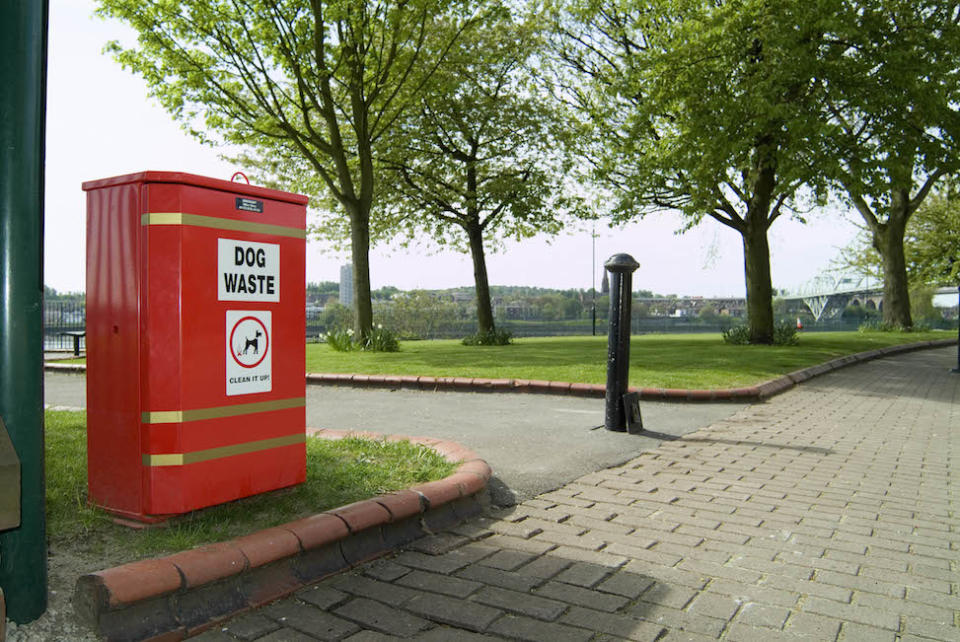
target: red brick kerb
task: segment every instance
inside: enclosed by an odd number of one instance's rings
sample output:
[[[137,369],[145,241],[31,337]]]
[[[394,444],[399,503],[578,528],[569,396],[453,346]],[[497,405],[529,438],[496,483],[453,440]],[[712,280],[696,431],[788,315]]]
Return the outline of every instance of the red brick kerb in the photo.
[[[475,453],[452,441],[364,432],[307,429],[317,438],[336,439],[352,436],[391,441],[406,440],[429,447],[459,467],[446,478],[355,503],[240,537],[163,557],[139,561],[81,576],[76,585],[73,604],[78,615],[104,640],[180,640],[203,631],[232,616],[273,601],[321,579],[387,553],[425,535],[446,529],[482,512],[482,494],[491,475],[490,466]]]
[[[402,388],[435,391],[532,393],[603,398],[605,394],[605,385],[536,380],[413,376],[339,374],[306,374],[309,384],[375,388]],[[883,347],[875,350],[848,355],[790,373],[753,386],[734,388],[705,390],[633,387],[628,391],[638,393],[643,400],[689,402],[694,401],[758,401],[780,393],[810,378],[850,365],[895,354],[921,349],[941,347],[957,344],[954,338]]]
[[[377,375],[338,373],[306,374],[307,384],[364,388],[409,389],[426,391],[497,392],[528,393],[603,398],[605,394],[605,385],[538,380],[392,375]],[[709,390],[633,387],[628,391],[639,393],[641,400],[685,402],[720,402],[725,401],[742,402],[759,401],[788,390],[798,383],[843,367],[891,355],[922,349],[943,347],[957,344],[957,339],[952,338],[891,346],[844,356],[813,366],[795,371],[753,386]],[[81,364],[67,364],[47,363],[44,368],[51,371],[70,372],[85,372],[85,366]]]

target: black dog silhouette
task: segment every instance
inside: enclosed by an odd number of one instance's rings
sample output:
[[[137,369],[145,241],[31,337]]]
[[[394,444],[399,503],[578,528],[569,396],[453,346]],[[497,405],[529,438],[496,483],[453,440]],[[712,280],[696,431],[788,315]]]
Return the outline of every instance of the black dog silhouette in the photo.
[[[241,355],[245,355],[250,348],[253,347],[253,354],[258,354],[259,343],[259,339],[263,334],[258,330],[256,330],[254,339],[248,338],[245,339],[245,345],[242,351],[237,354]]]

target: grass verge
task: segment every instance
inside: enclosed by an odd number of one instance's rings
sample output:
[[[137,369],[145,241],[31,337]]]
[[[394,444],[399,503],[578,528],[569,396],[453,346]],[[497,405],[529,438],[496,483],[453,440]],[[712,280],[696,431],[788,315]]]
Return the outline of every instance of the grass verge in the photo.
[[[704,389],[737,387],[753,385],[798,369],[818,364],[840,356],[897,344],[955,337],[952,330],[908,333],[884,332],[831,332],[802,334],[798,346],[740,346],[723,344],[719,334],[635,335],[631,341],[630,385],[640,387]],[[323,344],[308,344],[306,356],[307,372],[328,373],[348,373],[550,380],[602,384],[606,381],[606,337],[575,336],[515,339],[514,345],[469,347],[457,341],[408,341],[402,343],[400,353],[335,352]]]
[[[956,337],[956,331],[917,332],[833,332],[801,333],[799,346],[745,346],[724,344],[719,334],[654,334],[634,336],[631,340],[630,386],[639,387],[705,389],[730,388],[755,385],[795,370],[821,363],[837,357],[892,345]],[[514,339],[512,346],[465,346],[456,340],[404,341],[399,352],[336,352],[324,344],[307,344],[306,349],[306,371],[314,373],[343,373],[544,380],[605,384],[607,337],[574,336]]]
[[[298,486],[268,493],[193,512],[173,519],[163,527],[138,531],[114,524],[106,513],[87,504],[86,456],[86,415],[82,412],[48,411],[46,415],[47,515],[50,541],[57,547],[81,554],[102,555],[112,563],[171,553],[212,542],[225,540],[380,494],[448,476],[456,468],[431,449],[405,442],[383,442],[354,438],[335,440],[307,439],[307,482]]]

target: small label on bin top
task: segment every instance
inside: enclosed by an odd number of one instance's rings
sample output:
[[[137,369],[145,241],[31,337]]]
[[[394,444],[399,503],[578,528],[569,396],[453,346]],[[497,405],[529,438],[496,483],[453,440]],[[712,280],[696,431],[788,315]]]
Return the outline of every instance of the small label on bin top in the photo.
[[[259,213],[263,213],[264,209],[264,205],[263,201],[242,197],[235,197],[236,210]]]

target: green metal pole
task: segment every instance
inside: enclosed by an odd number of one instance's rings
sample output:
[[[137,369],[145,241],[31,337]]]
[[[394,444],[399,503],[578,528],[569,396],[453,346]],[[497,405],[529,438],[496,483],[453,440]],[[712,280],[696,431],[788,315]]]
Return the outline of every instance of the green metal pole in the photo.
[[[30,622],[44,613],[47,603],[47,576],[44,479],[42,262],[45,110],[48,0],[27,0],[0,4],[0,190],[0,411],[21,464],[21,526],[0,534],[0,586],[5,594],[9,619],[19,623]]]

